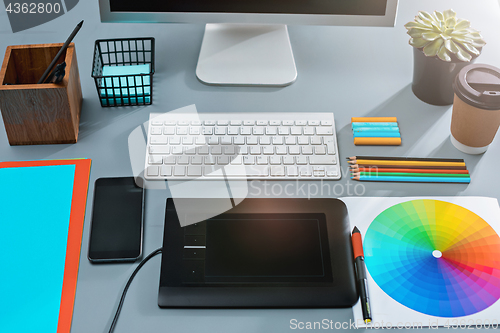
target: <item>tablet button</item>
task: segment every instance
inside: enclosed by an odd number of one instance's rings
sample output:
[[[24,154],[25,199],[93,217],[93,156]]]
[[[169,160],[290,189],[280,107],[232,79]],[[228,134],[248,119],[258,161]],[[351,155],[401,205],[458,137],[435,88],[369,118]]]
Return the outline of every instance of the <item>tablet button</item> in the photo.
[[[199,222],[201,223],[197,223],[184,227],[184,234],[187,235],[205,235],[206,233],[206,224],[203,222]]]
[[[206,239],[204,235],[185,235],[184,238],[184,246],[205,246],[206,244]]]
[[[205,259],[205,249],[203,248],[184,248],[183,253],[183,259],[201,259],[201,260]]]
[[[205,262],[200,260],[183,260],[183,264],[182,281],[185,282],[203,282],[204,280],[204,266]]]

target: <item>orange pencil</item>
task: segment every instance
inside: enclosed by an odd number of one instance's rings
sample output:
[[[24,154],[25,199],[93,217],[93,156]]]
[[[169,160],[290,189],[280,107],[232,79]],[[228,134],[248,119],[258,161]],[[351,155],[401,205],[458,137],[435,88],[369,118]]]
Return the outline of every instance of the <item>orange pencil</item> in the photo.
[[[401,138],[386,138],[366,137],[358,137],[354,138],[354,144],[357,145],[401,145]]]
[[[352,117],[351,120],[351,122],[397,122],[397,117]]]
[[[361,167],[355,167],[350,170],[355,170],[361,172],[371,172],[375,173],[377,172],[381,173],[385,172],[389,172],[393,173],[393,172],[416,173],[440,173],[447,174],[445,173],[453,174],[451,173],[458,174],[467,174],[470,172],[467,170],[463,170],[441,169],[407,169],[395,168],[391,169],[387,168],[379,168],[375,167],[371,168]]]

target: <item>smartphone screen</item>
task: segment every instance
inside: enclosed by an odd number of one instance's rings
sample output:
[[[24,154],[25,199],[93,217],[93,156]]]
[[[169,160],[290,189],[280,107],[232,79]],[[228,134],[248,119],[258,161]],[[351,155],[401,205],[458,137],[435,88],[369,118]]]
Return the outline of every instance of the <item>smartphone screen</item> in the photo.
[[[144,190],[136,185],[133,177],[126,177],[124,178],[103,178],[97,179],[95,183],[93,208],[88,258],[92,262],[104,262],[135,261],[142,255],[143,216],[144,196]]]

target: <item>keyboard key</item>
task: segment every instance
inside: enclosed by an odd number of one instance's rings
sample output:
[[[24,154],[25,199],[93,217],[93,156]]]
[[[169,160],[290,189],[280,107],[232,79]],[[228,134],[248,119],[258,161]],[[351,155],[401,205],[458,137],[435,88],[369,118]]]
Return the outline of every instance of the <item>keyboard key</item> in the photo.
[[[299,155],[300,153],[300,147],[298,146],[291,146],[287,147],[289,148],[289,154],[292,155]]]
[[[149,156],[149,164],[153,165],[157,164],[161,164],[163,163],[163,159],[162,156],[156,155],[153,155]]]
[[[308,123],[308,125],[313,126],[317,126],[321,123],[319,121],[315,120],[309,120]]]
[[[326,147],[324,146],[315,146],[314,149],[314,153],[317,155],[325,155],[326,153]]]
[[[217,123],[217,125],[222,126],[226,126],[230,123],[229,122],[228,120],[218,120]]]
[[[160,175],[163,176],[171,176],[172,174],[172,167],[170,166],[164,166],[160,167]]]
[[[258,138],[256,137],[247,137],[247,145],[257,145],[258,143]]]
[[[170,153],[170,146],[150,146],[149,149],[149,153],[152,154],[158,154],[165,155]]]
[[[220,146],[215,146],[211,147],[211,154],[214,155],[221,155],[222,153],[222,147]]]
[[[174,173],[173,171],[174,176],[184,176],[185,174],[185,167],[183,166],[175,166],[174,169]]]
[[[242,121],[240,120],[231,120],[230,123],[230,125],[234,126],[238,126],[242,125]]]
[[[293,156],[284,156],[283,159],[283,164],[288,165],[293,165],[295,162],[295,157]]]
[[[251,120],[244,120],[243,123],[244,126],[253,126],[255,123],[255,121]]]
[[[314,135],[314,127],[304,127],[303,130],[303,134],[306,135]]]
[[[179,120],[177,124],[177,125],[182,126],[187,126],[189,125],[189,121],[185,120]]]
[[[271,176],[285,176],[285,167],[283,166],[271,166]]]
[[[184,165],[188,165],[189,163],[189,156],[179,156],[177,160],[177,164]]]
[[[309,143],[309,137],[307,137],[301,136],[303,137],[298,137],[297,140],[299,145],[308,145]]]
[[[235,155],[236,153],[235,151],[235,147],[233,146],[226,146],[228,147],[223,147],[224,154],[227,155]]]
[[[188,129],[189,131],[188,127],[177,127],[177,135],[187,135],[188,133]]]
[[[202,130],[202,134],[205,135],[212,135],[213,133],[213,128],[209,127],[203,127]]]
[[[209,147],[207,146],[200,146],[202,147],[198,147],[198,154],[201,155],[208,155],[209,153]]]
[[[154,120],[154,118],[151,122],[152,125],[155,126],[161,126],[163,125],[163,121],[161,120]]]
[[[269,162],[268,156],[257,156],[256,161],[258,165],[267,165]]]
[[[307,121],[305,120],[296,120],[295,123],[295,125],[299,126],[303,126],[307,125]]]
[[[159,167],[157,166],[151,166],[147,167],[147,175],[150,176],[158,176],[159,174]]]
[[[179,145],[181,142],[181,138],[177,136],[172,136],[174,137],[170,137],[169,141],[171,145]]]
[[[196,165],[201,165],[203,160],[203,157],[201,156],[195,156],[191,157],[191,164]]]
[[[240,130],[240,134],[243,135],[251,135],[252,133],[252,127],[241,127]]]
[[[245,143],[245,137],[235,137],[233,141],[234,144],[237,145],[244,145]]]
[[[271,143],[271,138],[266,136],[262,137],[259,137],[259,143],[262,145],[270,145]]]
[[[312,155],[313,153],[313,147],[311,146],[303,146],[302,149],[302,154],[305,155]]]
[[[302,133],[302,128],[300,127],[291,127],[290,130],[290,134],[293,135],[301,135]]]
[[[306,177],[308,177],[312,176],[312,171],[310,166],[302,166],[299,168],[300,176]]]
[[[309,157],[309,161],[311,165],[331,165],[336,164],[336,160],[334,156],[326,155],[324,156],[311,156]]]
[[[329,177],[337,177],[339,174],[339,168],[336,166],[326,166],[325,168],[326,172],[326,176]]]
[[[314,136],[310,138],[310,143],[313,145],[321,145],[322,143],[321,137]]]
[[[183,153],[183,147],[181,146],[173,146],[172,149],[172,154],[179,155]]]
[[[161,135],[162,133],[162,129],[159,127],[151,127],[150,130],[151,135]]]
[[[163,163],[169,165],[175,165],[176,163],[176,157],[171,155],[169,156],[164,156],[163,159]]]
[[[166,120],[164,122],[165,125],[170,126],[175,126],[177,124],[176,120],[170,119]]]
[[[266,146],[262,147],[263,149],[263,154],[266,155],[273,155],[274,153],[274,147],[272,146]]]
[[[215,162],[216,158],[215,156],[205,156],[204,159],[204,164],[207,165],[214,165],[216,161]]]
[[[266,120],[258,120],[256,123],[257,126],[266,126],[268,123],[268,121]]]
[[[209,137],[208,142],[209,145],[218,145],[219,143],[219,137],[214,136],[210,136],[212,137]]]
[[[182,137],[182,144],[185,145],[193,145],[193,137]]]
[[[271,156],[270,159],[270,164],[273,165],[280,165],[281,163],[281,156]],[[289,156],[285,156],[284,158],[288,157]]]
[[[273,136],[272,139],[272,144],[275,145],[282,145],[284,141],[283,138],[284,137],[277,136]]]
[[[239,133],[239,127],[231,126],[229,128],[228,126],[227,134],[230,135],[238,135]]]
[[[291,177],[294,177],[298,176],[298,168],[295,166],[288,166],[286,167],[287,173],[287,175]]]
[[[277,133],[277,127],[267,127],[266,130],[266,135],[276,135]]]
[[[221,138],[221,144],[224,145],[231,145],[232,143],[232,137],[226,136],[222,137]]]
[[[269,166],[259,165],[253,165],[251,166],[246,168],[247,177],[248,176],[253,177],[257,177],[268,176],[269,174]]]
[[[252,155],[260,155],[261,153],[261,147],[259,146],[251,146],[249,149],[249,153]]]
[[[308,161],[308,160],[307,156],[297,156],[296,159],[296,164],[299,165],[306,165]]]
[[[164,127],[163,130],[163,134],[166,135],[174,135],[175,133],[175,127]]]
[[[278,130],[278,134],[281,135],[289,135],[289,127],[279,127]]]
[[[151,137],[150,144],[153,145],[165,145],[169,142],[168,141],[167,137]]]
[[[225,135],[226,133],[226,127],[218,126],[216,126],[215,129],[215,135]]]
[[[264,133],[264,127],[253,127],[253,135],[263,135]]]
[[[283,126],[292,126],[294,125],[294,121],[290,120],[283,120],[282,122]]]
[[[281,121],[279,120],[270,120],[269,124],[272,126],[279,126],[281,123]]]
[[[236,155],[231,161],[230,163],[233,165],[241,165],[243,162],[243,156],[239,155]]]
[[[332,120],[321,120],[321,125],[324,126],[332,126],[333,124]]]
[[[333,135],[333,129],[330,127],[317,127],[316,130],[316,134],[319,135]]]
[[[229,157],[227,156],[218,156],[217,159],[217,164],[220,165],[228,165],[229,163]]]
[[[326,146],[327,150],[327,153],[330,155],[334,155],[335,153],[335,148],[334,144],[330,143],[329,142]]]
[[[277,146],[275,147],[276,151],[276,154],[279,155],[286,155],[287,153],[287,147],[285,146]]]
[[[204,123],[204,125],[209,126],[215,126],[216,122],[213,120],[205,120]]]
[[[243,159],[243,163],[246,165],[251,165],[255,164],[255,157],[253,156],[244,156]]]

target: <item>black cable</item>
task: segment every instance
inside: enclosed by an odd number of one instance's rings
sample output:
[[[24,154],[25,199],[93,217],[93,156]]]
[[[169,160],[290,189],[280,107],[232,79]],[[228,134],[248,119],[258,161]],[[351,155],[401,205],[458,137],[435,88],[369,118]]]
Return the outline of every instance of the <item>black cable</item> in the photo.
[[[112,323],[108,332],[112,333],[116,324],[123,305],[126,294],[131,284],[131,283],[135,276],[145,263],[155,256],[161,253],[163,248],[159,248],[151,253],[145,258],[144,258],[136,268],[130,277],[124,289],[117,309]]]

